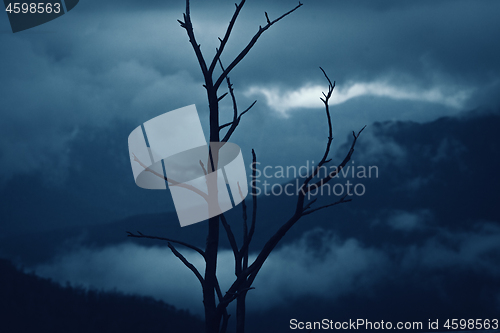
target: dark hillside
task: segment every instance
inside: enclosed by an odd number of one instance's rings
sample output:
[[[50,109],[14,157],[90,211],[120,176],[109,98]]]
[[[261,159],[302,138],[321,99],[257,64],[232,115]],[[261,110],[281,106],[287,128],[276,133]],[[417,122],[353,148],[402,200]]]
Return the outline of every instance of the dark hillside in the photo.
[[[133,332],[201,332],[203,327],[202,321],[185,311],[176,310],[174,307],[148,297],[130,296],[115,292],[109,293],[91,290],[87,291],[79,288],[63,287],[49,280],[40,278],[34,275],[26,274],[18,270],[8,260],[0,259],[0,332],[9,333],[37,332],[64,333],[72,332],[76,333]]]

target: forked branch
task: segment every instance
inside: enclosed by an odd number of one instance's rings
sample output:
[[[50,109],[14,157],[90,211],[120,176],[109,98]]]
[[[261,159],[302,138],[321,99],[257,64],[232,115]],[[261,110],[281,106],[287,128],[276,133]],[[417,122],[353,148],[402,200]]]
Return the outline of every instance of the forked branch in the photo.
[[[216,54],[213,59],[209,68],[209,72],[211,76],[221,55],[232,31],[232,29],[241,10],[246,0],[242,0],[239,4],[234,4],[236,5],[236,9],[230,21],[227,29],[223,38],[224,39],[219,38],[220,44],[216,51]]]
[[[267,30],[273,25],[296,10],[304,4],[300,3],[291,10],[282,15],[274,20],[270,21],[266,14],[267,19],[267,23],[264,27],[260,26],[258,31],[253,37],[247,45],[230,64],[223,72],[216,81],[214,85],[215,89],[218,89],[222,82],[236,65],[244,58],[255,44],[262,34]],[[220,59],[220,53],[219,56]],[[214,60],[217,61],[217,59]]]
[[[221,142],[227,142],[239,124],[242,116],[247,112],[255,105],[257,101],[255,101],[245,110],[238,116],[238,109],[236,99],[234,92],[233,86],[231,83],[229,76],[227,76],[226,79],[230,96],[231,96],[233,108],[233,118],[232,122],[227,123],[219,127],[219,131],[228,126],[231,126],[227,132]],[[219,64],[223,72],[224,68],[220,59],[219,58]]]
[[[352,201],[352,199],[344,199],[346,198],[348,194],[346,194],[339,200],[333,203],[329,204],[313,209],[310,208],[310,207],[316,200],[316,199],[310,202],[307,208],[305,208],[302,214],[302,216],[308,215],[317,211],[323,209],[334,206],[339,204],[346,203]]]
[[[361,133],[366,127],[365,125],[357,134],[354,131],[352,132],[353,136],[353,141],[351,145],[350,149],[348,153],[340,165],[335,168],[335,170],[330,173],[326,176],[317,182],[313,184],[307,185],[309,186],[305,189],[305,194],[313,189],[321,187],[335,177],[345,166],[349,161],[351,158],[354,151],[354,148],[357,141]]]
[[[233,118],[233,121],[225,124],[219,127],[221,128],[218,129],[222,129],[228,126],[231,126],[228,131],[225,135],[221,142],[227,142],[234,131],[239,124],[241,120],[241,117],[246,113],[256,104],[257,100],[255,100],[251,105],[240,114],[237,118]]]

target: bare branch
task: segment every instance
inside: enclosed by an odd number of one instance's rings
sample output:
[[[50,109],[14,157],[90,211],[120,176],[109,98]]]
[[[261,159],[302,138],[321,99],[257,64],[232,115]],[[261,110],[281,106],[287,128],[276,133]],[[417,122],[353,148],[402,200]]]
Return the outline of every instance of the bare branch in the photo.
[[[197,188],[191,185],[183,183],[178,182],[170,178],[165,177],[164,175],[160,174],[155,171],[151,169],[139,160],[133,152],[132,154],[134,158],[134,161],[138,162],[145,170],[146,171],[150,172],[160,178],[165,180],[169,182],[169,186],[176,186],[180,187],[185,188],[194,192],[201,196],[208,202],[208,195]]]
[[[333,171],[325,177],[319,181],[314,184],[308,185],[304,192],[304,188],[302,187],[300,192],[306,193],[315,188],[318,188],[322,186],[328,182],[338,174],[345,166],[351,158],[352,154],[353,154],[355,145],[361,133],[366,127],[365,125],[357,134],[353,131],[353,136],[354,138],[350,149],[348,153],[340,165]]]
[[[236,290],[243,283],[245,283],[246,276],[248,276],[247,282],[251,285],[262,266],[272,251],[283,237],[304,214],[304,210],[303,205],[305,193],[304,191],[300,191],[297,201],[297,207],[294,214],[286,223],[282,225],[276,233],[269,239],[253,263],[247,269],[242,272],[241,278],[236,280],[230,288],[229,291]],[[354,150],[353,148],[356,141],[364,127],[357,135],[353,133],[355,139],[348,154],[341,165],[345,165],[350,158]],[[318,187],[322,186],[321,181],[317,183],[309,186],[310,187],[314,186]],[[306,215],[317,210],[313,210],[306,212]],[[327,206],[332,206],[339,203],[335,203]],[[343,200],[343,202],[347,202],[351,200]],[[326,208],[326,206],[318,208],[321,209]]]
[[[346,203],[352,201],[352,199],[349,199],[345,200],[345,199],[347,196],[347,194],[346,194],[339,200],[333,203],[326,205],[313,209],[306,211],[308,210],[310,205],[308,205],[308,207],[304,209],[304,211],[302,214],[302,216],[304,216],[315,212],[322,209],[334,206],[339,204]],[[317,200],[315,198],[315,200],[313,202]]]
[[[240,121],[242,116],[246,113],[256,104],[257,100],[255,100],[252,104],[239,115],[238,120],[238,124],[239,122]]]
[[[127,231],[128,237],[139,238],[145,238],[152,239],[161,240],[181,245],[191,249],[197,252],[203,256],[205,259],[205,252],[199,248],[186,242],[174,240],[169,238],[159,237],[155,236],[145,235],[138,231],[137,230],[137,235]]]
[[[253,236],[255,228],[257,208],[256,181],[256,155],[254,150],[252,149],[253,166],[252,169],[252,190],[253,208],[252,223],[250,229],[249,234],[240,251],[241,256],[245,261],[243,269],[231,286],[221,302],[217,305],[217,310],[220,316],[222,316],[222,310],[230,304],[233,300],[237,298],[239,294],[243,295],[246,293],[240,294],[244,291],[247,291],[254,288],[250,287],[252,282],[247,279],[249,275],[257,269],[257,265],[251,265],[254,267],[248,268],[248,248]]]
[[[332,85],[332,83],[325,71],[320,66],[320,69],[323,73],[329,84],[328,89],[328,93],[326,94],[323,92],[324,99],[320,97],[325,106],[325,110],[328,124],[329,134],[324,154],[322,158],[316,167],[311,174],[305,179],[301,188],[302,190],[309,183],[320,170],[322,166],[330,160],[327,160],[330,151],[333,138],[333,132],[330,112],[329,107],[329,100],[332,94],[335,87],[335,80]]]
[[[233,119],[232,124],[230,128],[226,134],[224,138],[229,138],[230,134],[228,136],[228,133],[234,131],[235,128],[237,124],[238,116],[237,105],[236,98],[235,98],[233,86],[230,81],[230,77],[228,76],[227,75],[226,79],[230,96],[231,96],[233,107]],[[222,70],[223,71],[224,71],[224,67],[223,67],[221,59],[219,57],[219,63]],[[227,142],[227,140],[223,141],[225,140],[223,138],[222,142]]]
[[[253,203],[252,212],[252,220],[248,236],[241,249],[240,252],[243,258],[246,258],[246,263],[244,266],[246,270],[248,262],[248,257],[249,245],[251,242],[255,231],[255,227],[257,214],[257,196],[256,189],[257,191],[256,184],[256,173],[257,169],[256,168],[257,164],[255,151],[252,148],[252,180],[251,185],[252,205]]]
[[[224,71],[217,80],[214,85],[215,89],[218,89],[222,82],[236,65],[247,55],[250,50],[255,44],[261,35],[274,24],[290,14],[296,10],[304,4],[300,3],[291,10],[287,12],[278,18],[273,21],[268,22],[264,27],[259,27],[258,31],[243,50],[239,54]]]
[[[240,196],[242,199],[242,209],[243,229],[243,244],[246,244],[248,240],[248,234],[247,213],[247,208],[245,198],[242,193],[241,188],[238,181],[238,188]],[[248,266],[248,251],[244,253],[241,253],[243,261],[242,264],[242,269],[246,269]]]
[[[224,137],[221,141],[222,142],[227,142],[233,133],[236,128],[239,124],[241,120],[241,117],[247,112],[255,105],[257,101],[255,100],[251,105],[240,114],[236,120],[231,123],[230,122],[231,126],[230,128]],[[224,124],[221,128],[225,127],[225,125]]]
[[[252,290],[256,288],[254,287],[245,287],[247,288],[243,288],[230,292],[231,291],[226,292],[226,293],[222,300],[217,306],[217,310],[219,318],[227,308],[229,304],[240,296],[244,295],[250,290]]]
[[[252,290],[256,288],[254,287],[249,287],[240,289],[236,292],[226,292],[226,295],[230,295],[235,297],[234,298],[238,297],[240,294],[246,291]]]
[[[315,199],[311,201],[304,207],[304,211],[310,208],[312,205],[313,204],[317,201],[317,198],[315,198]]]
[[[233,122],[229,122],[225,124],[224,124],[219,127],[219,131],[226,127],[227,127],[233,124]]]
[[[225,230],[231,247],[234,255],[235,261],[235,275],[237,275],[241,272],[240,256],[234,235],[229,224],[228,224],[224,214],[220,214],[222,224]]]
[[[272,251],[292,226],[300,219],[302,215],[295,213],[286,223],[282,225],[280,229],[270,238],[261,251],[253,263],[249,266],[247,270],[248,278],[248,283],[252,284],[256,276]]]
[[[271,21],[270,20],[267,12],[265,12],[265,16],[268,24],[271,24]]]
[[[199,160],[199,163],[203,171],[205,176],[206,176],[208,175],[207,170],[206,170],[204,165],[202,161],[203,160]]]
[[[219,97],[218,96],[218,100],[216,101],[220,102],[225,96],[227,96],[228,93],[227,92],[225,93]]]
[[[253,168],[252,173],[252,190],[251,188],[252,202],[253,205],[252,210],[252,221],[249,233],[249,238],[248,242],[250,243],[252,239],[255,229],[257,213],[257,192],[256,194],[257,189],[256,184],[257,184],[256,175],[256,165],[257,167],[256,154],[253,148],[252,151],[252,164]]]
[[[251,285],[262,266],[272,251],[288,231],[301,217],[301,213],[296,213],[285,223],[279,229],[267,242],[253,263],[239,275],[230,287],[224,297],[224,301],[219,304],[229,304],[230,301],[235,300],[230,296],[237,292],[244,285]]]
[[[177,251],[173,245],[172,245],[169,241],[168,246],[176,257],[180,259],[185,265],[187,267],[193,272],[200,282],[203,288],[204,283],[204,279],[194,265],[191,264],[182,254]]]
[[[319,67],[320,69],[323,73],[326,79],[328,80],[329,84],[329,88],[332,88],[328,90],[334,91],[333,90],[335,86],[335,81],[332,85],[332,83],[325,71],[324,71],[322,67]],[[324,93],[322,94],[326,97],[324,94]]]
[[[208,70],[211,76],[213,72],[217,63],[220,59],[220,57],[228,40],[236,20],[246,0],[242,0],[239,5],[235,3],[236,7],[236,8],[234,13],[230,21],[227,29],[223,38],[223,39],[218,38],[221,44],[217,49],[216,54],[213,59]]]
[[[231,126],[221,142],[227,142],[236,128],[239,124],[241,120],[241,117],[253,107],[257,101],[255,101],[244,111],[238,116],[238,111],[236,99],[234,93],[233,85],[231,84],[229,76],[227,76],[226,79],[230,96],[231,96],[233,107],[233,121],[225,124],[219,127],[219,131],[228,126]],[[224,68],[220,59],[218,59],[222,71],[224,71]]]
[[[189,42],[190,42],[195,52],[197,59],[202,71],[202,72],[206,82],[209,75],[206,63],[202,54],[200,46],[197,42],[195,37],[193,28],[190,15],[190,7],[189,0],[186,0],[186,11],[183,15],[184,20],[183,22],[179,20],[177,21],[180,23],[181,27],[185,29],[187,33],[189,38]]]
[[[239,182],[237,182],[239,193],[242,200],[242,211],[243,217],[242,215],[243,220],[244,234],[244,238],[246,238],[248,234],[247,215],[245,198],[243,195]]]

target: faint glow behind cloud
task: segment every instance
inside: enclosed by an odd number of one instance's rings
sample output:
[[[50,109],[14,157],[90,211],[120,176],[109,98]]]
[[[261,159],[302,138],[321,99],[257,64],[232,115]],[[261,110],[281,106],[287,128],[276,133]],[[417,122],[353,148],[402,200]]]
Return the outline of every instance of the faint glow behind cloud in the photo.
[[[383,81],[376,81],[372,82],[363,82],[353,83],[343,88],[337,86],[330,100],[330,105],[340,104],[357,97],[368,96],[382,97],[397,100],[402,100],[426,102],[439,104],[458,109],[463,107],[465,102],[472,95],[472,89],[467,90],[458,88],[452,89],[444,89],[440,87],[435,87],[428,89],[422,89],[405,86],[399,86]],[[292,109],[301,108],[321,108],[323,105],[319,98],[323,96],[322,92],[326,90],[326,86],[307,84],[300,88],[295,90],[283,90],[278,88],[268,87],[259,87],[253,86],[247,90],[246,95],[251,96],[259,95],[264,96],[268,106],[272,109],[286,117]]]

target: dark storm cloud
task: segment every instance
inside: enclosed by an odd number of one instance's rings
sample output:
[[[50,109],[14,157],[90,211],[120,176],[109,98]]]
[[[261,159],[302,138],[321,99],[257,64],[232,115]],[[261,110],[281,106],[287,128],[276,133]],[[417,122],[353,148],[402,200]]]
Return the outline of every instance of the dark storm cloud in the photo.
[[[446,114],[493,101],[499,76],[499,49],[495,40],[500,30],[495,14],[500,6],[498,2],[449,1],[402,4],[396,1],[372,2],[327,2],[311,1],[265,33],[246,59],[236,68],[232,76],[239,100],[248,105],[254,97],[260,100],[258,107],[265,114],[278,108],[263,94],[248,95],[252,88],[267,89],[285,111],[287,102],[293,108],[308,109],[322,107],[317,101],[325,82],[317,66],[323,66],[338,85],[339,110],[372,109],[363,116],[364,124],[385,117],[411,119],[420,116],[421,107],[414,106],[424,102],[428,120],[434,114]],[[80,124],[107,126],[115,117],[136,119],[141,122],[152,116],[195,102],[204,115],[206,106],[200,70],[185,33],[176,20],[182,17],[184,2],[150,2],[143,4],[136,2],[113,2],[103,8],[101,3],[88,1],[82,3],[72,12],[37,29],[13,35],[2,34],[1,69],[2,102],[0,115],[4,129],[0,145],[3,151],[1,163],[7,176],[16,171],[26,171],[52,153],[61,152]],[[191,4],[194,24],[198,39],[207,58],[212,55],[234,9],[232,2],[195,2]],[[245,6],[222,60],[227,64],[265,22],[263,12],[267,11],[271,18],[277,17],[296,5],[295,1],[249,2]],[[409,110],[402,116],[399,103],[374,108],[371,101],[365,101],[360,107],[351,103],[366,95],[389,101],[401,100]],[[317,87],[313,92],[298,90],[295,97],[289,93],[309,85]],[[290,119],[286,124],[288,128],[296,128],[299,119]],[[349,116],[336,119],[341,123],[359,115],[350,112]],[[221,109],[230,116],[230,104]],[[279,120],[270,118],[270,124],[275,126]],[[306,99],[302,104],[296,98]],[[44,29],[55,32],[43,33]]]
[[[73,22],[80,29],[79,33],[69,32],[47,34],[1,35],[2,41],[7,47],[1,50],[2,66],[0,79],[2,86],[0,112],[2,132],[0,143],[3,179],[13,174],[29,171],[44,164],[54,167],[49,161],[65,160],[68,140],[74,138],[80,127],[87,125],[107,127],[116,119],[134,119],[139,123],[165,111],[165,104],[174,108],[185,100],[198,100],[194,86],[199,86],[185,71],[165,70],[150,60],[156,57],[169,57],[155,49],[144,46],[134,49],[134,30],[116,22],[116,17],[94,21],[78,20],[78,16]],[[121,43],[120,37],[115,35],[116,30],[126,35],[131,44],[127,47]],[[100,23],[104,25],[101,35],[97,31]],[[148,45],[155,45],[156,41]]]
[[[251,148],[255,148],[262,165],[299,165],[321,158],[327,132],[324,111],[319,100],[326,82],[317,66],[323,66],[338,86],[331,103],[335,139],[333,149],[340,156],[344,153],[341,146],[351,132],[375,121],[398,120],[428,121],[444,115],[454,115],[467,108],[483,104],[496,105],[499,78],[498,23],[495,16],[500,3],[492,1],[422,1],[410,3],[395,1],[374,2],[370,1],[355,2],[307,1],[300,9],[268,30],[231,76],[241,110],[258,98],[256,106],[246,115],[232,138],[242,149],[245,159],[249,162]],[[207,136],[207,104],[199,67],[185,33],[176,20],[182,18],[184,1],[170,2],[114,2],[104,5],[95,1],[84,1],[68,14],[43,26],[16,34],[0,34],[0,69],[0,164],[2,185],[14,175],[36,173],[46,186],[69,186],[68,175],[94,179],[89,184],[106,183],[106,190],[96,197],[94,185],[85,187],[89,192],[79,193],[95,203],[127,182],[126,135],[139,124],[159,114],[193,103],[197,106]],[[193,1],[191,10],[196,34],[208,59],[213,54],[234,10],[234,3],[229,1],[211,2]],[[244,7],[222,59],[226,65],[265,22],[264,10],[273,19],[295,6],[296,1],[249,1]],[[95,171],[100,162],[83,164],[76,156],[92,161],[96,154],[109,162],[113,155],[104,147],[100,151],[91,137],[95,132],[111,134],[121,132],[119,144],[108,145],[109,136],[102,143],[117,151],[121,165],[113,164],[117,174],[124,175],[123,180]],[[399,143],[387,136],[372,135],[370,125],[365,132],[368,158],[388,154],[394,159],[403,161],[407,156]],[[232,113],[230,99],[226,98],[221,105],[221,122],[230,121]],[[428,185],[428,177],[414,178],[413,187]],[[31,183],[25,179],[16,184]]]

